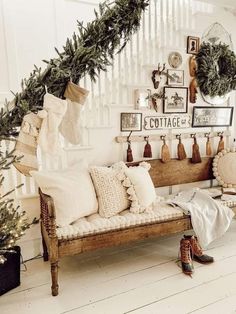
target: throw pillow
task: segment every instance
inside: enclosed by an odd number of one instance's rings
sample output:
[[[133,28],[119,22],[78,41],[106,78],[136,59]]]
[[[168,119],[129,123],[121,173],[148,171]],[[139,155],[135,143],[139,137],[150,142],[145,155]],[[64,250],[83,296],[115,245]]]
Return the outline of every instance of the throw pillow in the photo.
[[[131,204],[130,211],[136,213],[141,213],[152,209],[157,197],[156,194],[154,185],[148,172],[151,166],[146,162],[142,162],[139,166],[126,168],[124,171],[127,178],[123,181],[123,185],[128,188],[127,193],[129,194],[129,198],[132,202]]]
[[[99,214],[103,217],[108,218],[117,214],[126,209],[130,206],[130,202],[128,199],[128,195],[126,189],[122,184],[121,180],[118,177],[121,171],[123,166],[126,167],[124,163],[117,163],[112,167],[108,167],[96,166],[90,167],[90,171],[91,175],[97,195],[98,201]]]
[[[236,186],[236,155],[235,148],[231,148],[233,149],[229,149],[223,150],[216,155],[213,161],[213,173],[220,185],[222,185],[225,189],[226,187],[231,188],[235,188]]]
[[[98,205],[94,188],[87,166],[82,160],[80,163],[74,165],[68,169],[55,171],[31,171],[30,173],[41,189],[43,193],[50,195],[53,198],[56,212],[56,217],[57,225],[61,227],[69,224],[82,217],[96,213],[98,209]]]

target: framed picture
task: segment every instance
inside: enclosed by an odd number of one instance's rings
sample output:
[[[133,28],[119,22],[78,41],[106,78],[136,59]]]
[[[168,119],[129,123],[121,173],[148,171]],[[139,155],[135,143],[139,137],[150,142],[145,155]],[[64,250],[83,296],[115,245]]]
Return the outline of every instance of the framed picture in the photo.
[[[182,70],[169,69],[168,71],[167,69],[167,85],[172,86],[183,86],[184,84],[184,71]]]
[[[163,101],[163,113],[187,113],[188,95],[188,88],[186,87],[164,87],[164,93],[165,97]]]
[[[206,106],[202,107],[198,106],[194,106],[193,109],[193,114],[192,127],[209,127],[230,126],[232,125],[233,111],[233,107],[219,107]]]
[[[131,131],[141,131],[142,129],[142,113],[121,113],[121,130],[122,132]]]
[[[135,109],[139,110],[150,109],[151,109],[150,103],[150,99],[151,91],[150,89],[135,89],[134,92],[134,97]]]
[[[187,39],[187,53],[190,54],[197,54],[199,50],[200,42],[200,38],[198,37],[188,36]]]

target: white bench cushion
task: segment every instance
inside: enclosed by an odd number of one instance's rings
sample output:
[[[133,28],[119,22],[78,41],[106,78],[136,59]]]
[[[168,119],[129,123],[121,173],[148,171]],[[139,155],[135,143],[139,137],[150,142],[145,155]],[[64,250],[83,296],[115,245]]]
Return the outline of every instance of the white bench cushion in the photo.
[[[80,237],[87,235],[100,233],[105,232],[111,230],[121,229],[138,225],[163,221],[183,217],[183,213],[181,209],[175,208],[162,202],[157,204],[153,210],[139,214],[131,213],[128,209],[112,217],[108,218],[102,218],[99,214],[95,214],[79,219],[71,225],[65,226],[57,229],[57,235],[59,239],[70,239]]]

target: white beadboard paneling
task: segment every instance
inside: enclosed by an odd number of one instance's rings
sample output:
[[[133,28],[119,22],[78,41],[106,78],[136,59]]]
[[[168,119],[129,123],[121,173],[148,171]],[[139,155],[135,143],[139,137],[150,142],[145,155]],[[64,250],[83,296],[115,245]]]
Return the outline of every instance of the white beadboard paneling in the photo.
[[[1,71],[0,80],[0,102],[2,102],[2,93],[4,93],[10,89],[10,81],[8,65],[8,57],[6,41],[6,28],[4,14],[3,1],[1,0],[0,3],[0,48],[1,46],[0,53],[0,67]]]

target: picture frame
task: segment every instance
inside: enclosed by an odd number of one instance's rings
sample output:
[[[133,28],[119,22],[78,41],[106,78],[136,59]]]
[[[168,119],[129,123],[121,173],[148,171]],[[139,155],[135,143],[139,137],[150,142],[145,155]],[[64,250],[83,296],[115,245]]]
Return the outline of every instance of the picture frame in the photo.
[[[120,128],[121,132],[140,131],[142,131],[142,113],[128,112],[122,112],[120,118]]]
[[[151,90],[149,89],[135,89],[134,92],[134,109],[138,110],[142,110],[151,109],[150,100]]]
[[[184,70],[168,69],[167,72],[167,85],[170,86],[183,86],[184,84]]]
[[[192,127],[227,127],[232,125],[233,113],[233,107],[219,106],[215,107],[211,106],[194,106],[193,108],[192,123]]]
[[[187,38],[187,53],[190,54],[197,54],[199,50],[200,44],[200,39],[199,37],[189,36]]]
[[[166,86],[168,87],[164,87],[164,96],[165,96],[163,100],[163,113],[187,113],[188,109],[188,88],[186,87],[172,87]]]

